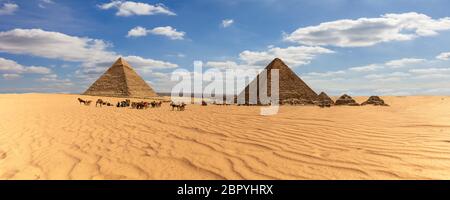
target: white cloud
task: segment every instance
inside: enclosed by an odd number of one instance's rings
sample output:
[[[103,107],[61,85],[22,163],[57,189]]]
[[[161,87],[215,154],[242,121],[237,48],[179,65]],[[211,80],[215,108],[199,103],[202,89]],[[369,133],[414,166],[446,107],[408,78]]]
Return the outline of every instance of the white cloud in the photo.
[[[214,68],[223,69],[238,68],[239,66],[236,62],[230,61],[210,61],[205,64],[206,67]]]
[[[40,29],[14,29],[9,31],[0,32],[0,52],[12,53],[15,54],[24,54],[53,59],[59,59],[67,61],[84,62],[97,62],[107,60],[113,60],[117,55],[113,52],[105,50],[111,45],[102,40],[70,36],[62,33],[45,31]]]
[[[10,31],[0,32],[0,52],[29,55],[53,59],[75,62],[81,62],[84,67],[89,67],[108,66],[120,56],[130,59],[130,64],[136,64],[136,67],[171,68],[177,67],[177,65],[172,63],[144,58],[137,56],[123,56],[107,49],[112,45],[102,40],[89,38],[72,36],[57,32],[51,32],[38,29],[15,29]]]
[[[334,53],[334,51],[321,47],[295,46],[286,47],[286,48],[275,47],[271,44],[266,51],[251,51],[247,50],[240,53],[239,58],[240,62],[230,61],[232,60],[218,61],[210,61],[206,62],[205,67],[215,68],[220,70],[231,69],[257,70],[261,69],[269,64],[273,59],[278,58],[282,59],[289,67],[295,67],[308,64],[317,56],[321,54],[327,54]]]
[[[50,0],[38,0],[41,2],[37,4],[39,5],[38,6],[41,8],[46,8],[46,4],[54,4],[54,1]]]
[[[166,7],[162,4],[151,5],[151,4],[137,2],[129,1],[121,1],[115,0],[108,3],[106,3],[99,5],[100,10],[101,9],[106,10],[114,8],[117,9],[116,15],[119,16],[145,15],[154,15],[159,14],[172,15],[176,15],[175,13],[171,11]]]
[[[29,66],[31,67],[25,67],[25,71],[24,73],[42,74],[47,74],[51,73],[51,70],[49,68],[45,67],[33,66]]]
[[[0,6],[0,15],[11,15],[19,9],[19,6],[17,4],[11,3],[2,3],[4,4]]]
[[[74,85],[72,81],[71,80],[66,78],[67,79],[60,79],[57,74],[49,74],[37,79],[38,82],[42,82],[54,84],[57,84],[65,86],[69,86]]]
[[[420,95],[424,94],[443,95],[448,95],[449,90],[435,89],[440,88],[450,87],[450,67],[436,67],[442,65],[447,66],[448,62],[436,60],[430,60],[411,58],[404,58],[395,60],[388,61],[382,64],[371,64],[360,67],[354,67],[336,71],[320,72],[310,72],[301,77],[311,86],[317,91],[326,91],[334,95],[338,95],[349,92],[350,94],[365,95]]]
[[[411,76],[410,75],[409,73],[401,72],[392,72],[394,73],[380,74],[371,74],[364,76],[365,78],[379,80],[391,79],[395,79],[405,77]]]
[[[143,68],[150,69],[159,69],[176,68],[179,66],[178,65],[168,62],[161,61],[157,60],[143,58],[138,56],[125,56],[124,59],[128,62],[134,67],[138,69],[145,69]]]
[[[81,63],[80,65],[76,64],[78,68],[72,76],[78,79],[78,86],[70,86],[70,80],[56,78],[44,77],[37,79],[38,82],[53,84],[48,86],[49,91],[79,91],[85,85],[90,84],[114,62],[118,57],[122,57],[128,61],[135,69],[141,72],[147,72],[153,69],[165,69],[178,67],[178,65],[173,63],[131,55],[122,55],[108,49],[113,45],[103,40],[72,36],[57,32],[50,32],[39,29],[15,29],[10,31],[0,32],[0,52],[15,54],[28,55],[71,62]],[[10,61],[0,60],[9,63],[8,65],[0,65],[0,71],[9,74],[34,73],[47,74],[52,71],[36,66],[26,67]],[[65,87],[56,87],[59,84]]]
[[[7,80],[13,80],[23,77],[19,74],[2,74],[2,77]]]
[[[408,66],[417,64],[422,63],[426,61],[425,59],[409,58],[402,58],[404,59],[394,60],[390,61],[386,63],[386,67],[387,66],[394,68],[408,67],[406,66]]]
[[[376,70],[384,68],[385,67],[380,65],[374,64],[370,64],[372,65],[368,65],[359,67],[355,67],[349,68],[350,71],[361,72],[363,72],[376,71]]]
[[[160,79],[170,79],[170,74],[159,72],[153,72],[152,74],[152,78],[153,77]]]
[[[431,74],[442,73],[446,73],[450,72],[450,68],[424,68],[420,69],[413,69],[409,70],[410,72],[418,74]]]
[[[322,72],[311,72],[306,75],[309,77],[315,78],[320,77],[335,77],[339,75],[343,75],[356,76],[361,77],[361,73],[366,74],[364,77],[370,79],[390,77],[403,77],[407,75],[412,72],[419,67],[421,63],[432,63],[424,59],[408,58],[404,58],[402,59],[393,60],[380,64],[371,64],[363,66],[357,67],[351,67],[345,70],[334,71]],[[409,70],[412,67],[417,67],[414,69]],[[377,72],[377,74],[372,74],[370,73]],[[406,66],[410,66],[407,69]]]
[[[14,61],[6,59],[0,57],[0,71],[5,72],[11,72],[18,73],[23,72],[24,68],[23,66],[19,64]]]
[[[430,36],[437,35],[439,31],[450,29],[450,17],[434,19],[426,15],[413,12],[400,14],[385,14],[378,18],[361,18],[354,20],[346,19],[322,23],[316,26],[311,26],[297,29],[293,33],[285,35],[284,40],[309,45],[327,45],[343,47],[356,47],[371,46],[382,42],[411,40],[418,37]]]
[[[284,48],[274,47],[270,48],[266,51],[259,51],[261,52],[253,51],[248,51],[248,50],[241,52],[239,56],[241,60],[251,65],[266,65],[275,58],[279,58],[283,60],[288,66],[293,67],[309,64],[317,55],[334,53],[333,51],[322,47],[297,46],[296,46],[289,46],[291,47]]]
[[[222,27],[226,28],[230,26],[234,23],[234,20],[232,19],[224,19],[226,20],[222,20]]]
[[[428,84],[436,82],[436,80],[442,79],[446,80],[447,83],[450,83],[448,80],[449,80],[450,76],[450,68],[442,68],[431,67],[427,68],[422,68],[412,69],[408,71],[416,76],[413,77],[416,79],[423,79],[427,81],[429,81]],[[442,87],[442,85],[436,85],[436,87]]]
[[[170,26],[161,27],[157,27],[150,30],[139,26],[132,29],[128,32],[127,37],[140,37],[148,35],[148,34],[159,35],[165,36],[173,40],[183,40],[185,35],[185,32],[178,31],[174,28]]]
[[[184,39],[185,32],[180,32],[170,26],[166,26],[164,27],[157,27],[149,31],[149,33],[156,35],[160,35],[168,37],[173,40],[180,40]]]
[[[311,72],[306,74],[306,76],[312,76],[325,78],[328,77],[335,77],[341,75],[345,75],[346,73],[345,71],[341,70],[337,71],[330,71],[321,73],[315,72]]]
[[[148,30],[146,28],[139,26],[136,27],[132,29],[128,32],[127,37],[139,37],[146,36],[148,34]]]
[[[393,69],[407,67],[412,67],[417,65],[418,64],[426,62],[426,60],[424,59],[410,58],[402,58],[404,59],[393,60],[386,62],[382,64],[372,64],[364,66],[356,67],[349,68],[350,71],[359,72],[369,72],[378,71],[381,69],[391,68]]]
[[[239,55],[239,59],[241,62],[237,63],[237,62],[228,60],[222,61],[209,61],[204,65],[207,67],[221,69],[260,69],[268,65],[273,59],[278,58],[282,59],[289,67],[295,67],[308,64],[317,56],[321,54],[325,54],[334,53],[333,51],[325,48],[319,47],[297,46],[286,47],[288,48],[271,47],[264,51],[251,51],[247,50],[240,53]]]
[[[450,58],[450,52],[444,52],[440,54],[435,58],[442,60],[449,60]]]
[[[171,57],[185,58],[187,56],[185,54],[181,53],[176,53],[172,54],[166,54],[166,56]]]
[[[181,58],[185,58],[186,56],[186,55],[182,53],[178,53],[174,56]]]
[[[36,74],[47,74],[51,73],[51,69],[47,68],[48,67],[34,66],[25,66],[21,65],[16,62],[15,61],[3,58],[0,57],[0,73],[4,72],[9,73],[19,74],[23,73]]]

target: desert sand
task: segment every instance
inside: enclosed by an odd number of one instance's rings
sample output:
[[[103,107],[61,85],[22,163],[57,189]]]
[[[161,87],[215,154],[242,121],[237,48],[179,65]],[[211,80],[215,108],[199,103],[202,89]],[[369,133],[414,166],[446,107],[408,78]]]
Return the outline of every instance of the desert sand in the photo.
[[[259,116],[260,107],[188,105],[185,112],[171,111],[167,103],[160,108],[144,110],[110,107],[95,108],[95,97],[59,94],[1,94],[0,99],[0,179],[450,179],[450,97],[426,96],[396,97],[382,97],[391,107],[334,107],[327,109],[309,106],[282,106],[279,114],[272,116]],[[77,97],[94,100],[91,106],[78,105]],[[354,97],[360,104],[368,97]],[[103,98],[115,103],[118,99]]]

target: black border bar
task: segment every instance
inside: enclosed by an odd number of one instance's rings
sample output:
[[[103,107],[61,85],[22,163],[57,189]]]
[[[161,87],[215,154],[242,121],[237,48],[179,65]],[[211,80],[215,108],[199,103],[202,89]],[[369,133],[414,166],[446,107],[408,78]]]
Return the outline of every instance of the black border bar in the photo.
[[[121,197],[125,198],[134,197],[145,197],[164,197],[164,199],[292,199],[292,197],[303,197],[308,196],[321,197],[325,196],[338,197],[336,196],[347,197],[378,197],[390,194],[401,194],[402,196],[431,195],[444,195],[448,197],[450,194],[450,181],[295,181],[291,180],[285,181],[266,180],[258,181],[197,181],[187,180],[165,181],[161,180],[153,181],[18,181],[13,180],[9,181],[0,181],[0,190],[2,194],[9,193],[20,194],[33,193],[31,194],[50,195],[89,196],[93,195]],[[183,192],[185,186],[190,187],[212,187],[208,197],[203,194],[178,194],[180,187],[183,187]],[[262,185],[271,187],[270,193],[266,194],[262,191],[259,195],[255,188],[252,194],[246,193],[242,189],[237,195],[236,188],[239,185],[256,188]],[[233,194],[222,194],[225,187],[234,187]]]

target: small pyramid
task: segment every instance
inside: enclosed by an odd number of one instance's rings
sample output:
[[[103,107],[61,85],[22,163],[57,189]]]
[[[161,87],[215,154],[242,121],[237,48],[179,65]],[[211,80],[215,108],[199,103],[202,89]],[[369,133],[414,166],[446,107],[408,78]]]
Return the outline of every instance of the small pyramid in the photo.
[[[321,92],[318,96],[316,100],[317,103],[328,104],[334,104],[334,102],[325,92]]]
[[[378,96],[372,96],[370,97],[369,98],[369,99],[361,104],[361,105],[365,106],[363,105],[367,105],[384,106],[389,106],[389,105],[385,103],[383,99],[382,99]]]
[[[350,96],[346,94],[343,95],[336,100],[335,105],[344,105],[355,106],[359,106],[359,104]]]
[[[133,69],[123,58],[119,58],[108,70],[83,93],[85,95],[99,96],[116,97],[142,98],[146,98],[158,96],[154,91]]]
[[[259,83],[259,79],[267,81],[267,93],[269,97],[271,94],[271,69],[279,69],[279,98],[280,102],[287,100],[297,99],[299,100],[311,102],[317,98],[317,94],[301,79],[279,58],[275,58],[265,69],[267,72],[267,78],[261,77],[261,73],[250,83]],[[242,98],[245,93],[245,101],[247,105],[249,102],[249,84],[238,96],[238,98]],[[259,97],[259,87],[257,91]],[[257,104],[260,104],[259,100]]]

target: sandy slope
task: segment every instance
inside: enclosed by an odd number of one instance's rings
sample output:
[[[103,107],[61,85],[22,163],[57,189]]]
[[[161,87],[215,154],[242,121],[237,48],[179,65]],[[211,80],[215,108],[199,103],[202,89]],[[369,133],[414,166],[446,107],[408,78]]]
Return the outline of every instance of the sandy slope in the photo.
[[[450,97],[383,97],[392,107],[334,107],[328,110],[315,107],[282,107],[278,116],[259,116],[259,107],[213,106],[204,107],[189,105],[185,112],[171,111],[166,103],[161,109],[137,110],[110,107],[96,108],[93,104],[89,107],[79,105],[75,95],[26,94],[22,95],[0,95],[0,179],[450,179]],[[359,103],[365,98],[357,98]],[[86,97],[93,100],[97,98]]]

